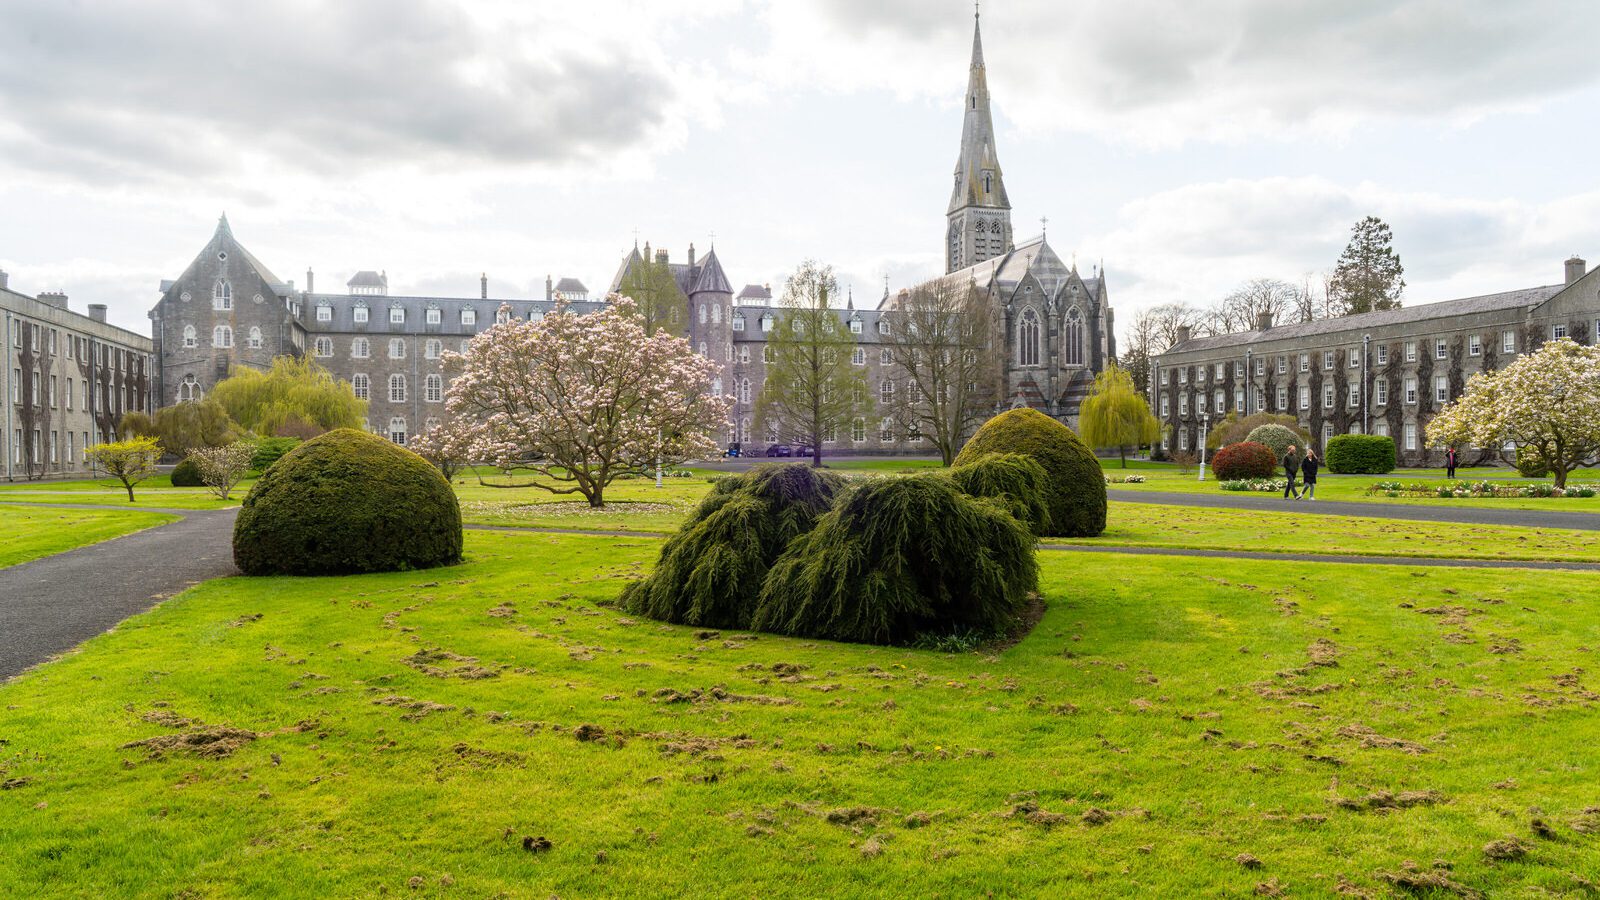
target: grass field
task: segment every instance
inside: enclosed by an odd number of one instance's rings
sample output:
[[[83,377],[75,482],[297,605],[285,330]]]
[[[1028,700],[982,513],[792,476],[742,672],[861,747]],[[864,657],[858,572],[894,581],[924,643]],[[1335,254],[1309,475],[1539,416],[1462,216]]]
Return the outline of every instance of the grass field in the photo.
[[[157,475],[135,485],[135,501],[129,504],[125,488],[111,479],[85,479],[70,481],[48,481],[22,482],[0,485],[0,504],[6,501],[120,506],[135,509],[146,507],[185,509],[214,509],[237,505],[253,485],[253,479],[242,482],[235,488],[230,501],[222,501],[206,488],[172,487],[169,475]]]
[[[1593,676],[1600,626],[1587,574],[1419,570],[1042,554],[1046,616],[1023,643],[1000,654],[948,655],[696,630],[635,620],[603,605],[655,555],[658,540],[469,533],[467,565],[431,572],[330,579],[212,581],[86,644],[81,651],[0,688],[0,893],[9,896],[618,896],[1103,896],[1387,894],[1397,883],[1454,885],[1499,896],[1583,892],[1600,851]]]
[[[142,512],[32,508],[16,505],[0,505],[0,568],[99,542],[176,520],[176,516]]]
[[[1474,507],[1600,513],[1600,496],[1592,498],[1553,498],[1543,499],[1521,498],[1481,499],[1392,498],[1366,493],[1369,486],[1380,481],[1422,482],[1436,484],[1445,482],[1442,474],[1421,474],[1405,471],[1383,476],[1320,475],[1317,487],[1317,499],[1386,504],[1431,505],[1449,507]],[[1146,482],[1135,484],[1111,484],[1108,489],[1114,491],[1147,491],[1226,494],[1208,468],[1206,481],[1199,481],[1195,471],[1185,475],[1170,467],[1159,469],[1147,469],[1137,473],[1145,476]],[[1533,480],[1503,475],[1495,480],[1511,483],[1537,483]],[[1573,477],[1574,483],[1590,480],[1581,473]],[[1106,466],[1105,472],[1114,477],[1120,470]],[[1233,496],[1274,496],[1270,494],[1240,493]],[[1478,480],[1469,474],[1457,480]]]

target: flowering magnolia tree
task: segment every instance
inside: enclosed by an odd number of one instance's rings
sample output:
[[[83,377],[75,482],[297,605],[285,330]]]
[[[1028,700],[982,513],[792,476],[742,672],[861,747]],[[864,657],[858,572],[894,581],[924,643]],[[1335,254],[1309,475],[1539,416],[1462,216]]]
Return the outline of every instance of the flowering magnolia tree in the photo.
[[[408,448],[438,468],[447,480],[451,480],[467,465],[471,437],[460,430],[441,425],[436,425],[409,439],[407,443]]]
[[[602,507],[605,488],[620,475],[646,473],[658,463],[671,464],[718,453],[712,436],[728,421],[732,398],[710,396],[707,389],[718,366],[692,351],[688,342],[661,329],[649,335],[632,299],[613,295],[602,310],[587,314],[574,313],[563,303],[537,323],[514,319],[494,326],[474,338],[467,354],[444,353],[444,366],[453,377],[445,402],[451,418],[437,439],[463,458],[493,462],[504,469],[529,469],[544,477],[518,486],[534,486],[559,494],[580,493],[592,507]]]
[[[1581,346],[1567,338],[1545,343],[1537,352],[1522,356],[1501,370],[1472,377],[1463,396],[1443,409],[1427,426],[1428,441],[1433,445],[1501,447],[1508,442],[1537,454],[1547,463],[1558,488],[1565,488],[1568,473],[1593,459],[1600,450],[1600,348]]]
[[[206,447],[191,449],[186,457],[194,463],[200,474],[201,480],[222,500],[229,500],[232,489],[249,473],[254,450],[251,444],[241,441],[218,447]]]

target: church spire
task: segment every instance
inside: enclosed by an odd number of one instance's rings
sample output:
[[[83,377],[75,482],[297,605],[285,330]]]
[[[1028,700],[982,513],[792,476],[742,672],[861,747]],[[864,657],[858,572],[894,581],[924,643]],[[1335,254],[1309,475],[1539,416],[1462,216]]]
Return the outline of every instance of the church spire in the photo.
[[[997,155],[981,35],[981,19],[975,9],[974,32],[968,85],[964,101],[964,120],[952,194],[947,211],[950,225],[947,248],[948,271],[954,271],[1002,254],[1011,244],[1010,205]]]

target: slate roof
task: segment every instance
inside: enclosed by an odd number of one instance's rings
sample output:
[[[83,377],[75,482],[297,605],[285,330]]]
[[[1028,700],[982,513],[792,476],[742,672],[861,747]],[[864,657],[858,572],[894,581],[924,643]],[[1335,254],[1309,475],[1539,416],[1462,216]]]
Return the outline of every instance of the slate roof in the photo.
[[[709,292],[732,293],[732,288],[713,247],[698,264],[699,273],[692,290],[685,292],[691,294]]]
[[[942,278],[966,283],[970,278],[981,291],[992,287],[1001,293],[1008,293],[1030,273],[1038,280],[1047,296],[1055,296],[1072,275],[1072,270],[1040,236],[1015,246],[1006,254],[948,274]],[[1097,277],[1081,278],[1090,297],[1099,297],[1101,279]]]
[[[887,310],[855,310],[835,308],[831,310],[847,328],[850,320],[854,319],[862,321],[862,332],[852,336],[859,344],[872,345],[882,343],[885,336],[879,334],[879,321],[885,317]],[[776,321],[791,311],[785,306],[768,308],[755,307],[735,309],[734,314],[744,316],[746,322],[745,331],[732,331],[732,339],[735,343],[744,342],[765,342],[768,334],[760,330],[759,321],[763,315],[772,315]]]
[[[588,293],[587,287],[578,279],[569,277],[565,277],[556,283],[554,290],[558,292],[567,293]]]
[[[309,333],[361,333],[373,335],[473,335],[493,324],[495,315],[502,304],[510,304],[513,317],[525,319],[532,313],[550,313],[557,302],[544,300],[480,298],[385,296],[309,293],[303,295],[300,320]],[[604,308],[604,301],[583,301],[566,304],[573,312],[586,313]],[[466,307],[475,308],[477,315],[475,325],[461,325],[459,312]],[[397,306],[406,311],[403,325],[390,325],[388,310]],[[364,305],[370,310],[368,322],[359,324],[354,321],[352,309]],[[441,309],[441,323],[434,325],[426,324],[426,310],[431,307]],[[332,320],[327,322],[317,321],[316,309],[323,304],[332,308]]]
[[[387,276],[371,270],[361,270],[351,277],[347,283],[347,287],[366,287],[387,288]]]
[[[1253,331],[1197,338],[1173,346],[1166,353],[1183,353],[1239,346],[1269,340],[1293,340],[1394,325],[1410,324],[1448,317],[1530,308],[1544,302],[1563,290],[1566,285],[1548,285],[1458,299],[1420,304],[1401,308],[1305,322],[1277,325],[1266,331]]]
[[[738,293],[736,299],[741,301],[750,300],[757,300],[770,301],[773,296],[771,289],[763,285],[747,284]]]

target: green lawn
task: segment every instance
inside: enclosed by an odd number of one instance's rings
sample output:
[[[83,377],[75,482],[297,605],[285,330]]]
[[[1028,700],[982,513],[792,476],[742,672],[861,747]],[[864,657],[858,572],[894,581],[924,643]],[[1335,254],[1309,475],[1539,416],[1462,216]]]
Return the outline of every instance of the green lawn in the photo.
[[[0,568],[99,542],[177,520],[176,516],[142,512],[32,508],[16,505],[0,505]]]
[[[694,505],[710,490],[709,480],[724,473],[708,472],[694,477],[664,478],[662,488],[656,488],[652,479],[628,479],[615,482],[605,491],[606,505],[600,509],[592,509],[580,494],[559,495],[534,487],[508,488],[482,486],[475,478],[458,476],[454,487],[461,501],[463,520],[469,524],[592,530],[613,530],[664,533],[675,530]]]
[[[1413,504],[1600,513],[1600,496],[1592,498],[1556,498],[1542,499],[1524,498],[1482,499],[1392,498],[1367,493],[1367,488],[1376,482],[1389,481],[1440,483],[1445,481],[1441,473],[1406,470],[1383,476],[1346,476],[1322,474],[1317,485],[1317,499],[1386,504]],[[1147,481],[1136,484],[1112,484],[1107,487],[1113,491],[1131,491],[1229,494],[1233,496],[1274,496],[1270,494],[1225,493],[1208,467],[1206,481],[1199,481],[1195,471],[1186,475],[1163,463],[1164,469],[1140,471]],[[1534,483],[1538,480],[1515,478],[1502,472],[1497,481]],[[1588,483],[1587,473],[1580,473],[1571,481]],[[1115,477],[1120,471],[1114,467],[1105,467],[1106,473]],[[1467,475],[1457,480],[1479,480]]]
[[[244,481],[235,488],[230,501],[221,501],[207,488],[172,487],[169,475],[157,475],[137,484],[134,489],[135,501],[129,504],[125,489],[113,479],[86,479],[71,481],[48,481],[22,482],[0,485],[0,501],[118,506],[132,508],[214,509],[237,505],[248,492],[255,480]]]
[[[206,583],[0,689],[0,894],[8,896],[564,896],[1250,896],[1262,884],[1291,896],[1332,895],[1338,884],[1384,896],[1387,878],[1435,877],[1496,895],[1580,892],[1600,851],[1595,745],[1600,735],[1592,682],[1600,631],[1590,575],[1506,571],[1448,571],[1041,553],[1048,612],[1026,641],[998,655],[948,655],[668,627],[602,606],[656,554],[658,540],[469,533],[469,563],[441,571],[331,579],[232,579]],[[1524,859],[1492,861],[1482,848],[1512,835],[1528,844]]]
[[[1579,530],[1417,522],[1341,516],[1297,514],[1290,506],[1283,512],[1262,512],[1117,502],[1113,493],[1106,532],[1093,539],[1046,539],[1047,543],[1239,550],[1279,553],[1342,554],[1480,559],[1579,561],[1600,562],[1600,533]]]

